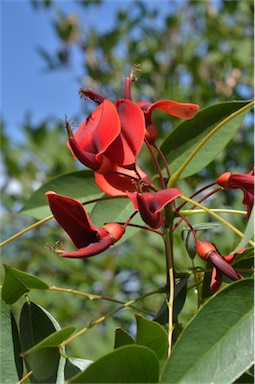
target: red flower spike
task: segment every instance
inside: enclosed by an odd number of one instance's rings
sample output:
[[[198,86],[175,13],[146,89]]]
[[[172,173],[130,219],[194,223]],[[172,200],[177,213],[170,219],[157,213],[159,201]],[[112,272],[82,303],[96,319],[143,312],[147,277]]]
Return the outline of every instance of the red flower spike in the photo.
[[[69,235],[75,245],[79,250],[71,252],[65,251],[60,251],[61,256],[75,258],[87,257],[95,255],[105,250],[121,238],[125,231],[125,227],[117,223],[112,223],[106,224],[101,228],[96,228],[91,221],[82,204],[76,200],[69,197],[57,194],[51,191],[46,192],[52,213],[55,218],[61,226]]]
[[[133,192],[137,190],[137,186],[139,182],[143,181],[147,184],[151,184],[150,178],[136,165],[136,169],[140,177],[139,179],[137,173],[133,170],[132,170],[114,165],[111,171],[106,174],[101,174],[95,173],[95,179],[96,183],[101,190],[105,193],[111,196],[126,196],[127,192],[125,191]]]
[[[117,137],[119,136],[121,128],[119,117],[115,106],[110,100],[104,100],[80,126],[73,136],[69,127],[68,131],[69,137],[68,146],[72,153],[74,158],[78,158],[79,161],[86,166],[98,172],[102,172],[104,173],[110,169],[111,165],[109,157],[105,154],[108,148]]]
[[[210,243],[198,240],[196,243],[196,249],[198,254],[203,260],[207,260],[211,262],[214,266],[212,273],[210,288],[212,293],[215,293],[219,288],[221,284],[223,274],[224,274],[233,281],[238,280],[244,277],[236,271],[230,264],[236,254],[227,255],[229,256],[224,256],[220,255],[215,247]],[[238,254],[243,251],[242,249]]]
[[[247,206],[247,219],[248,219],[251,213],[254,203],[254,169],[253,169],[247,174],[233,174],[230,172],[223,173],[222,175],[218,177],[217,182],[221,187],[227,190],[238,189],[240,188],[243,192],[244,196],[242,203]]]
[[[131,193],[127,192],[128,196],[132,202],[135,210],[139,211],[142,218],[146,224],[153,228],[158,228],[163,225],[164,218],[161,212],[166,205],[175,199],[182,195],[182,194],[178,189],[174,188],[165,189],[154,193],[146,192],[142,193],[136,192]]]

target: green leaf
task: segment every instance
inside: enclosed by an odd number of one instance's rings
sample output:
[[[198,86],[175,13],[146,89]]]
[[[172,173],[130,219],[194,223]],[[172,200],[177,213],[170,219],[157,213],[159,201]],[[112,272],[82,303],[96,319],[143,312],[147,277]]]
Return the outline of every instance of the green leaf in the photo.
[[[175,288],[174,309],[174,317],[178,316],[185,302],[187,291],[187,282],[190,276],[188,274],[175,284]],[[167,303],[167,300],[165,299],[156,315],[155,316],[153,320],[158,322],[158,323],[162,325],[167,323],[169,319],[169,311]]]
[[[86,369],[83,373],[79,374],[72,379],[71,379],[70,383],[154,383],[158,382],[159,374],[159,362],[155,353],[147,347],[135,345],[128,345],[119,348],[97,360]]]
[[[11,313],[12,333],[13,342],[15,359],[16,367],[20,381],[23,375],[23,359],[22,359],[20,354],[21,352],[21,347],[19,333],[16,321],[12,312]]]
[[[96,184],[94,178],[93,172],[89,170],[83,170],[81,171],[75,171],[63,174],[55,178],[53,178],[44,184],[37,190],[32,195],[20,212],[39,220],[49,216],[51,213],[45,193],[50,190],[51,190],[57,193],[71,197],[83,202],[97,198],[100,198],[103,194]],[[88,211],[93,208],[93,204],[88,204],[85,209]]]
[[[247,224],[244,234],[244,236],[243,236],[233,252],[234,253],[238,252],[240,250],[247,245],[250,240],[254,237],[254,208],[253,208],[248,221]]]
[[[176,343],[161,379],[161,383],[204,383],[231,383],[249,368],[253,362],[253,307],[254,303],[253,296],[253,279],[244,279],[231,284],[212,297],[200,310],[187,326]]]
[[[165,358],[167,354],[168,344],[168,337],[166,332],[160,324],[154,321],[146,319],[136,314],[137,329],[136,344],[146,346],[155,352],[159,359]]]
[[[67,327],[57,331],[56,331],[31,348],[22,354],[27,355],[31,353],[41,349],[44,348],[59,347],[63,341],[67,339],[75,330],[75,327]]]
[[[194,150],[204,137],[218,124],[224,119],[250,102],[251,101],[232,101],[216,104],[202,109],[192,120],[184,121],[177,126],[165,139],[161,145],[161,149],[165,156],[168,163],[172,174],[178,170],[187,158]],[[248,111],[245,111],[225,125],[216,133],[208,141],[188,165],[180,176],[182,178],[190,176],[198,172],[209,164],[225,147],[234,136]]]
[[[117,328],[115,331],[115,338],[114,349],[121,347],[125,345],[127,345],[134,344],[135,342],[133,338],[126,332],[122,329],[121,328]]]
[[[38,278],[30,274],[24,272],[5,264],[4,266],[5,270],[5,276],[3,285],[2,290],[2,297],[4,301],[8,304],[12,304],[16,302],[24,293],[28,292],[33,289],[48,289],[49,287],[47,284]]]
[[[0,317],[0,336],[1,334],[0,341],[1,339],[0,348],[1,369],[0,372],[0,380],[1,384],[11,384],[15,383],[19,381],[19,379],[16,368],[15,359],[14,349],[12,335],[11,312],[7,305],[1,300]]]
[[[48,312],[41,307],[31,302],[26,302],[23,306],[20,317],[20,338],[22,351],[25,352],[33,347],[55,332],[59,325],[56,326],[57,322],[52,320],[52,315],[48,316]],[[34,383],[51,383],[55,382],[59,373],[59,366],[61,361],[58,347],[51,347],[39,349],[34,352],[24,356],[25,363],[28,371],[32,370],[33,372],[30,380]]]

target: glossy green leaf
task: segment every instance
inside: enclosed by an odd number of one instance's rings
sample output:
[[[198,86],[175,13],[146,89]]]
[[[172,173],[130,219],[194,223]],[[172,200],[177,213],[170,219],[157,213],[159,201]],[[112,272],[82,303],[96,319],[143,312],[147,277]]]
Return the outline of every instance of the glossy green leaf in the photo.
[[[172,174],[180,167],[201,141],[212,129],[224,119],[251,101],[232,101],[230,102],[225,102],[213,105],[202,109],[192,120],[184,121],[177,126],[165,139],[161,145],[161,149],[165,156]],[[184,170],[180,177],[182,178],[190,176],[198,172],[209,164],[225,147],[234,136],[236,132],[241,125],[247,111],[245,111],[225,125],[215,134],[207,142]]]
[[[254,357],[253,340],[253,308],[254,304],[253,293],[253,288],[254,284],[252,279],[245,279],[233,283],[217,293],[203,306],[187,326],[176,343],[161,379],[161,383],[172,383],[176,384],[181,383],[219,383],[224,384],[231,383],[240,376],[252,365]]]
[[[135,342],[134,340],[127,332],[120,328],[117,328],[115,331],[115,336],[114,349],[121,347],[125,345],[134,344]]]
[[[60,328],[56,321],[52,322],[52,315],[48,316],[48,312],[41,307],[31,302],[26,302],[23,306],[21,312],[19,329],[20,327],[20,338],[22,351],[25,352],[39,343]],[[25,363],[28,371],[33,370],[33,374],[31,377],[32,382],[35,383],[56,382],[59,371],[60,356],[58,347],[52,347],[48,348],[40,349],[24,357]]]
[[[247,245],[250,240],[254,237],[254,208],[253,208],[248,221],[247,224],[244,234],[239,243],[236,247],[233,253],[237,252]]]
[[[5,276],[3,285],[2,290],[2,297],[4,301],[8,304],[12,304],[16,302],[24,293],[28,292],[33,289],[48,289],[49,287],[47,284],[38,278],[30,274],[24,272],[5,264],[4,266],[5,270]]]
[[[81,171],[76,171],[63,174],[55,178],[53,178],[44,184],[37,190],[32,195],[20,212],[39,220],[52,214],[48,205],[48,201],[44,193],[51,190],[57,193],[71,197],[83,202],[99,198],[103,195],[102,191],[97,186],[95,182],[93,172],[89,170],[83,170]],[[93,205],[88,204],[85,209],[89,212]]]
[[[19,381],[19,379],[16,368],[15,359],[14,349],[12,335],[11,312],[7,305],[1,300],[0,315],[0,342],[1,340],[0,347],[0,357],[1,361],[0,380],[1,384],[8,384],[15,383]]]
[[[161,325],[157,322],[150,320],[144,318],[136,314],[137,329],[136,344],[146,346],[151,349],[155,352],[159,359],[165,358],[167,356],[168,342],[168,337],[166,332]]]
[[[75,327],[67,327],[57,331],[56,331],[28,350],[24,352],[24,355],[27,355],[31,353],[44,348],[59,347],[63,341],[70,337],[73,332],[75,331]]]
[[[135,345],[128,345],[119,348],[97,360],[92,364],[82,373],[74,377],[70,382],[73,383],[154,383],[158,382],[159,374],[159,362],[155,353],[147,347]]]

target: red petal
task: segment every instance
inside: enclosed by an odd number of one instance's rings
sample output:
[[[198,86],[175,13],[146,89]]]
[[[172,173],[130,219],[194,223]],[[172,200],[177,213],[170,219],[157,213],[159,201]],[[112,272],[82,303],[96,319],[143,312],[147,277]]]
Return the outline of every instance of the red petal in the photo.
[[[241,279],[242,277],[222,256],[217,253],[217,252],[214,251],[210,253],[208,257],[208,260],[220,270],[228,277],[233,281]]]
[[[153,193],[146,192],[142,193],[135,192],[133,193],[128,193],[128,197],[130,198],[133,203],[135,210],[139,210],[141,216],[146,224],[153,228],[157,228],[163,224],[162,219],[160,212],[168,203],[172,201],[176,198],[182,195],[182,194],[178,189],[174,188],[171,188]]]
[[[137,185],[139,181],[138,177],[135,171],[120,167],[114,166],[111,172],[105,175],[95,173],[95,180],[98,186],[102,191],[111,196],[126,196],[126,191],[133,192],[137,190]],[[147,175],[137,166],[137,170],[141,178],[149,184],[152,182]]]
[[[150,210],[156,214],[159,212],[170,202],[182,195],[182,193],[176,188],[169,188],[153,193],[145,192],[143,193],[144,199]]]
[[[149,108],[149,112],[150,112],[155,109],[159,109],[164,111],[169,114],[176,117],[188,120],[193,118],[199,110],[199,106],[195,104],[184,103],[180,103],[170,100],[159,100],[151,105]]]
[[[94,242],[98,242],[98,236],[99,230],[92,223],[89,218],[84,208],[81,203],[76,200],[69,197],[57,194],[51,191],[46,192],[51,210],[55,218],[61,226],[68,234],[77,248],[85,247],[89,244]]]
[[[121,166],[126,166],[135,163],[137,157],[139,153],[142,146],[145,134],[145,121],[143,113],[139,107],[136,104],[129,100],[119,100],[115,103],[118,111],[121,124],[121,130],[120,134],[108,149],[106,152],[106,156],[115,164]]]
[[[80,126],[74,135],[75,140],[79,146],[80,150],[86,152],[95,156],[103,154],[120,133],[120,121],[115,105],[110,101],[106,99],[103,103],[98,106],[91,114]],[[97,165],[99,160],[97,159]]]
[[[98,254],[109,248],[114,242],[110,235],[108,235],[108,236],[102,239],[100,239],[100,241],[96,243],[92,243],[87,246],[76,251],[70,252],[65,252],[61,254],[61,257],[74,258],[83,258],[93,256]]]

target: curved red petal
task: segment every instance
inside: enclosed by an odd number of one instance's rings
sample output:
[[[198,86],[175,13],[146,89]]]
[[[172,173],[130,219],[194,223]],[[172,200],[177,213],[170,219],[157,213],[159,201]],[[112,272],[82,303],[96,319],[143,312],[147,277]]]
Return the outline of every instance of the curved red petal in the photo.
[[[149,111],[147,112],[150,112],[155,109],[159,109],[173,116],[184,119],[189,120],[187,119],[192,119],[197,113],[199,109],[199,106],[195,104],[189,103],[181,103],[170,100],[158,100],[158,101],[154,103],[149,107]]]
[[[140,214],[146,224],[153,228],[157,228],[163,224],[163,218],[160,212],[168,203],[172,201],[176,198],[182,195],[182,194],[178,189],[174,188],[164,190],[153,193],[147,192],[140,193],[136,192],[132,193],[127,193],[134,206],[134,209],[140,212]]]
[[[166,205],[175,199],[181,196],[183,194],[176,188],[169,188],[154,193],[146,192],[143,193],[144,200],[150,210],[156,214],[160,212]]]
[[[115,105],[111,101],[106,99],[102,102],[80,126],[73,136],[74,136],[75,140],[79,146],[81,151],[96,155],[103,154],[120,133],[121,126],[120,125],[120,121]]]
[[[126,196],[126,191],[133,192],[137,190],[137,185],[140,180],[134,170],[130,170],[122,167],[117,166],[113,166],[112,171],[107,174],[100,174],[95,171],[95,179],[96,183],[101,190],[105,193],[111,196]],[[136,167],[139,174],[142,180],[143,180],[150,185],[151,181],[147,175],[138,167]]]
[[[137,157],[139,153],[143,143],[145,134],[145,122],[144,115],[140,108],[136,104],[129,100],[120,99],[116,102],[116,106],[118,111],[121,124],[121,128],[120,135],[114,141],[111,145],[106,152],[107,157],[115,164],[119,166],[126,166],[135,163]]]
[[[228,277],[232,280],[234,281],[237,280],[242,279],[242,276],[225,260],[221,255],[214,251],[210,253],[208,257],[208,260],[214,265]]]
[[[61,257],[74,258],[84,258],[93,256],[98,254],[109,248],[114,242],[110,235],[108,235],[108,236],[104,238],[97,242],[92,243],[85,247],[81,248],[80,249],[76,251],[68,252],[68,251],[61,254]]]
[[[98,241],[97,235],[99,230],[93,225],[88,216],[84,208],[81,203],[74,199],[69,197],[57,194],[51,191],[47,191],[45,195],[47,196],[49,203],[50,208],[54,217],[61,226],[68,234],[77,248],[82,248],[93,242]]]

